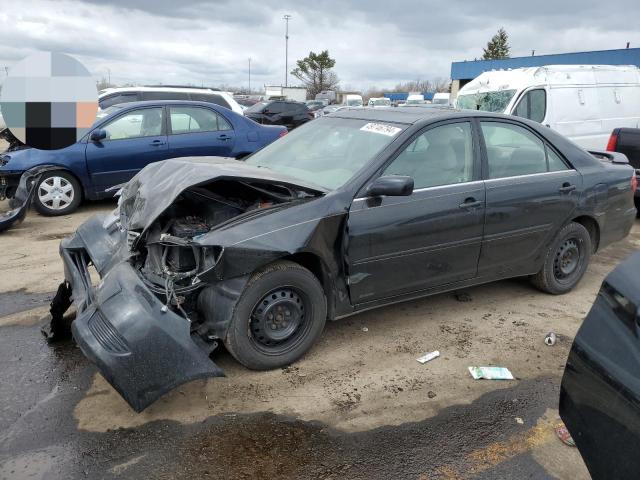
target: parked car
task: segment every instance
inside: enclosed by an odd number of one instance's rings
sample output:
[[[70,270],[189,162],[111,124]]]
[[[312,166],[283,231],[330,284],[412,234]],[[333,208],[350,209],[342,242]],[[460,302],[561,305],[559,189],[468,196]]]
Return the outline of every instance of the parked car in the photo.
[[[245,116],[260,124],[271,125],[282,125],[291,130],[305,123],[314,118],[314,116],[304,103],[284,100],[259,102],[245,110]]]
[[[577,447],[593,479],[636,479],[640,470],[640,458],[637,453],[640,442],[640,384],[638,380],[640,365],[640,341],[638,334],[640,319],[640,253],[636,252],[625,260],[606,277],[592,307],[576,335],[567,360],[561,386],[559,412]]]
[[[114,195],[108,188],[127,182],[141,169],[150,163],[174,157],[199,156],[221,156],[242,158],[287,133],[285,128],[262,126],[230,110],[210,103],[178,101],[150,101],[125,103],[112,106],[101,112],[91,131],[75,144],[59,150],[41,150],[30,148],[0,154],[0,196],[13,197],[21,175],[31,169],[43,166],[59,166],[58,170],[50,170],[41,175],[33,203],[38,212],[47,215],[63,215],[74,211],[83,199],[94,200]]]
[[[326,106],[326,105],[325,101],[321,100],[307,100],[306,103],[307,107],[311,113],[314,118],[320,115],[319,111]]]
[[[383,97],[379,97],[377,98],[373,97],[368,100],[367,106],[372,108],[376,108],[387,107],[391,106],[391,102],[390,99]]]
[[[636,175],[637,181],[640,181],[640,128],[616,128],[612,133],[607,144],[607,151],[619,152],[625,155],[628,159],[632,167],[636,169]],[[640,191],[636,191],[635,199],[637,208],[640,208]]]
[[[443,105],[450,105],[450,94],[445,92],[439,92],[435,93],[432,100],[432,104]]]
[[[563,65],[542,66],[485,72],[459,90],[456,102],[458,108],[507,113],[536,121],[551,128],[564,135],[586,149],[605,149],[611,130],[615,128],[628,127],[637,128],[640,124],[640,68],[633,66]]]
[[[318,115],[316,116],[321,116],[330,114],[345,108],[347,108],[343,105],[339,105],[333,104],[335,105],[329,105],[325,107],[318,111]]]
[[[406,101],[407,102],[401,103],[397,106],[399,106],[420,105],[425,104],[424,94],[409,94]]]
[[[515,276],[530,276],[537,287],[554,295],[568,292],[580,281],[594,252],[626,236],[635,221],[633,172],[623,155],[610,153],[610,159],[599,160],[553,131],[531,121],[503,115],[432,108],[380,109],[346,109],[309,123],[240,162],[227,160],[175,159],[146,167],[123,188],[117,211],[92,217],[60,245],[66,279],[54,301],[57,311],[66,309],[71,294],[78,310],[71,329],[79,347],[134,409],[140,411],[167,391],[191,379],[223,375],[209,356],[219,342],[245,367],[262,370],[282,367],[299,359],[321,335],[326,319],[334,320],[375,307]],[[87,263],[94,265],[102,280],[96,289],[87,280]]]
[[[215,104],[229,109],[239,114],[243,114],[243,110],[239,103],[234,99],[232,94],[214,89],[210,88],[202,88],[183,86],[161,86],[122,87],[116,88],[109,88],[101,91],[99,95],[99,108],[105,109],[111,106],[123,103],[142,101],[183,100],[197,101]]]

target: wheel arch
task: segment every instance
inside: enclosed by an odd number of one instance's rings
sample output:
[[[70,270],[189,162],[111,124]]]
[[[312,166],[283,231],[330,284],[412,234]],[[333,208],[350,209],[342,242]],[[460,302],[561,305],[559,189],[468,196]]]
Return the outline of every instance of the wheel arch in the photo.
[[[84,184],[78,175],[66,166],[55,164],[50,165],[42,166],[35,167],[38,168],[47,167],[47,171],[42,173],[54,173],[57,171],[61,171],[70,175],[77,181],[80,186],[81,202],[88,198],[88,193]]]
[[[591,216],[587,215],[582,215],[572,219],[571,221],[580,224],[587,229],[591,239],[592,245],[592,253],[596,253],[598,249],[600,240],[600,227],[596,219]]]

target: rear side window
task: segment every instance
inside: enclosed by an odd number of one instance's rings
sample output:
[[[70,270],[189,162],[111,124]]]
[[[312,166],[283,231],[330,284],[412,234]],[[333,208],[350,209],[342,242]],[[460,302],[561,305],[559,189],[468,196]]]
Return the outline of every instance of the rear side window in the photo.
[[[201,132],[208,132],[224,130],[231,130],[232,128],[228,121],[216,112],[207,108],[170,106],[169,108],[172,134],[194,133]]]
[[[100,100],[99,103],[101,109],[105,109],[111,106],[119,104],[137,101],[139,100],[137,93],[133,92],[129,93],[119,93],[107,96]]]
[[[287,110],[287,105],[283,102],[274,102],[266,106],[266,110],[268,110],[268,113],[272,114],[279,113],[277,114],[282,113]]]
[[[145,100],[189,100],[189,94],[184,92],[168,91],[143,91],[142,94],[142,99]]]
[[[230,105],[221,95],[213,94],[195,93],[191,93],[191,100],[212,103],[226,108],[231,109]]]
[[[544,119],[546,114],[546,93],[544,89],[536,89],[526,92],[520,100],[514,111],[514,115],[541,123]]]
[[[525,128],[512,124],[497,122],[480,122],[486,148],[489,175],[491,179],[542,173],[553,171],[566,170],[567,166],[552,150],[546,147],[542,140]]]

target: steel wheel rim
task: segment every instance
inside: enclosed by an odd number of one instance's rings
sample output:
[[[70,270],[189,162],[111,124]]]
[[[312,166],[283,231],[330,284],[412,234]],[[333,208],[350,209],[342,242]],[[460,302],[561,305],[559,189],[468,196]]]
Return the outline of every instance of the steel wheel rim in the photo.
[[[58,176],[51,176],[42,181],[38,187],[38,198],[41,204],[52,210],[61,210],[68,207],[73,201],[75,196],[75,192],[72,183],[64,177]]]
[[[559,281],[570,281],[573,276],[579,271],[582,257],[581,244],[576,238],[570,238],[563,241],[563,242],[558,248],[554,260],[553,268],[555,278]]]
[[[285,286],[270,291],[259,300],[253,308],[249,321],[249,336],[256,347],[265,354],[279,355],[287,352],[296,347],[305,336],[310,326],[310,321],[311,310],[307,296],[302,291],[290,286]]]

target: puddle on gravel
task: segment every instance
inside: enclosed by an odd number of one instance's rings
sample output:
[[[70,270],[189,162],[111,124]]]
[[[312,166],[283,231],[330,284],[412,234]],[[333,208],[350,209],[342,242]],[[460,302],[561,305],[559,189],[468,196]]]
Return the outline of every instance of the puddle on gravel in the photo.
[[[28,310],[49,304],[55,295],[55,292],[40,292],[32,293],[23,288],[23,289],[0,293],[0,317],[1,317]]]

